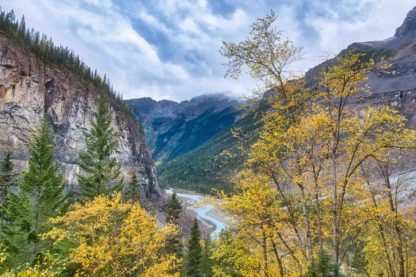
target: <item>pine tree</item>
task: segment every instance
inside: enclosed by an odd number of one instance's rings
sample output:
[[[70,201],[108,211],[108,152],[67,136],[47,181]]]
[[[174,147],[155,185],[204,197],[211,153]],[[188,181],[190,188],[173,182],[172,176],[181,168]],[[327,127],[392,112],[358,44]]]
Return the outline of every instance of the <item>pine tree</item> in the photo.
[[[18,184],[18,188],[17,192],[9,192],[7,196],[5,214],[5,219],[1,231],[1,241],[8,254],[7,264],[12,267],[16,267],[25,263],[32,263],[36,260],[41,259],[46,250],[50,247],[50,242],[41,239],[40,235],[50,230],[49,219],[57,216],[63,213],[67,207],[67,202],[63,192],[65,184],[54,162],[54,158],[53,137],[48,124],[46,120],[42,120],[40,128],[33,137],[32,142],[29,149],[30,157],[26,171],[22,175],[22,179]]]
[[[112,155],[117,147],[117,142],[111,126],[111,115],[103,97],[101,97],[98,104],[98,109],[91,123],[92,128],[84,133],[86,147],[86,151],[81,153],[79,159],[79,165],[84,174],[78,174],[78,180],[80,187],[79,197],[84,200],[92,199],[101,194],[109,194],[114,191],[120,189],[123,181],[120,177],[120,167],[116,160]]]
[[[169,223],[177,225],[180,225],[180,221],[182,210],[182,206],[180,201],[177,197],[176,193],[174,192],[171,197],[167,205],[167,216],[166,221]]]
[[[313,266],[312,267],[309,273],[309,276],[314,277],[342,277],[342,274],[339,273],[339,266],[331,261],[331,257],[323,250],[321,250],[318,254],[318,259],[317,263]]]
[[[207,240],[205,240],[202,256],[201,269],[202,276],[206,277],[210,277],[213,276],[212,268],[211,253],[211,246],[209,241]]]
[[[181,222],[180,222],[182,210],[182,206],[180,201],[177,197],[176,193],[173,193],[167,205],[167,213],[166,222],[172,224],[176,225],[177,229],[177,233],[171,234],[167,237],[166,246],[167,252],[174,254],[179,258],[183,258],[183,247],[181,231]]]
[[[193,226],[191,229],[191,236],[188,245],[188,250],[186,258],[185,272],[185,276],[190,277],[198,277],[203,276],[201,271],[202,251],[202,247],[200,241],[200,234],[198,226],[198,222],[196,218],[195,218]]]
[[[137,175],[134,171],[132,174],[131,180],[128,185],[124,195],[124,200],[128,202],[131,202],[140,203],[141,199],[141,195],[139,187],[139,183],[138,180]]]
[[[12,152],[8,151],[9,152],[5,152],[2,162],[0,164],[0,203],[3,205],[6,198],[8,192],[15,182],[15,174],[13,171],[14,166],[12,160]]]

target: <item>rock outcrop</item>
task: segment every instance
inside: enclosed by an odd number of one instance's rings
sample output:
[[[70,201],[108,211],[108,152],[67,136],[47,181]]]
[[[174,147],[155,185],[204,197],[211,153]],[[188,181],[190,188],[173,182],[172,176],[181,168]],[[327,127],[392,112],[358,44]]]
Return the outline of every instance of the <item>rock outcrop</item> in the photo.
[[[10,150],[14,152],[15,162],[20,169],[24,168],[28,157],[27,150],[31,136],[38,126],[43,114],[49,118],[55,135],[56,155],[57,163],[62,170],[64,176],[68,182],[69,188],[77,188],[76,175],[79,171],[77,163],[79,154],[85,147],[83,136],[83,131],[90,127],[90,122],[97,108],[97,101],[102,93],[94,86],[68,70],[64,70],[42,64],[32,55],[4,36],[0,35],[0,156],[5,151]],[[163,192],[159,188],[155,176],[155,170],[150,153],[147,148],[143,132],[140,126],[133,116],[124,110],[116,99],[110,101],[109,105],[113,115],[112,126],[118,140],[118,148],[115,155],[122,165],[122,172],[127,182],[132,172],[136,173],[140,181],[140,187],[145,200],[156,205],[161,201]]]
[[[336,57],[316,66],[306,73],[306,80],[309,87],[315,86],[321,72],[327,67],[336,63],[337,57],[349,53],[364,53],[378,62],[382,56],[389,62],[390,66],[388,70],[371,72],[368,76],[368,83],[372,94],[363,93],[356,96],[352,101],[354,105],[363,106],[384,104],[388,104],[397,108],[401,114],[405,115],[409,120],[409,124],[416,129],[416,6],[407,15],[401,26],[397,28],[394,36],[380,41],[358,42],[352,44],[340,52]]]

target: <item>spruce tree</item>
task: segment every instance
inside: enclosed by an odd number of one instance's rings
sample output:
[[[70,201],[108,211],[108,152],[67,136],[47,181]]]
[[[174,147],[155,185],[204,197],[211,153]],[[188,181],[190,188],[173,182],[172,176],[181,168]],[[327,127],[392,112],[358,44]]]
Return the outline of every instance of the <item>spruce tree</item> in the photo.
[[[339,272],[339,265],[335,264],[331,261],[331,258],[324,250],[320,250],[318,254],[318,261],[312,266],[308,275],[308,276],[315,277],[340,277],[344,276]]]
[[[211,251],[210,242],[207,240],[205,240],[202,256],[201,267],[201,272],[203,277],[209,277],[213,276],[212,268]]]
[[[138,181],[137,174],[134,172],[132,172],[132,174],[131,181],[128,183],[127,188],[124,194],[124,197],[125,201],[129,202],[140,203],[141,199],[141,195],[139,187],[139,183]]]
[[[201,265],[202,259],[202,247],[200,241],[200,233],[197,220],[195,217],[193,226],[191,229],[191,234],[190,239],[188,245],[188,249],[186,257],[185,276],[190,277],[198,277],[203,276],[201,271],[202,267]]]
[[[83,200],[89,200],[101,194],[109,194],[115,190],[120,190],[123,181],[120,177],[120,167],[113,155],[117,147],[117,142],[111,126],[111,115],[108,107],[103,97],[101,97],[98,104],[98,109],[91,123],[92,126],[90,130],[84,132],[84,136],[86,145],[86,150],[79,155],[79,165],[84,173],[77,175],[80,188],[79,197]]]
[[[50,247],[50,242],[41,239],[41,235],[51,229],[48,219],[61,215],[67,207],[66,197],[64,195],[64,182],[54,162],[53,136],[46,120],[42,120],[41,125],[37,133],[33,136],[29,151],[30,156],[27,168],[18,184],[17,192],[9,192],[7,196],[6,207],[4,213],[4,221],[1,231],[1,241],[6,250],[8,257],[6,263],[11,267],[15,267],[27,263],[32,263],[36,260],[41,259],[43,255]]]
[[[173,193],[167,205],[167,213],[166,222],[172,224],[176,225],[178,232],[174,234],[170,234],[167,238],[166,245],[167,252],[174,254],[179,258],[183,258],[183,247],[181,229],[181,222],[180,222],[182,210],[182,206],[180,201],[177,197],[176,193]]]
[[[13,172],[14,166],[12,160],[12,152],[8,151],[4,153],[4,156],[2,161],[0,164],[0,204],[3,205],[6,199],[7,194],[10,189],[15,183],[15,178],[16,174]]]
[[[167,217],[166,219],[167,223],[175,224],[176,225],[180,225],[180,221],[182,210],[182,206],[180,201],[177,197],[176,193],[174,192],[169,200],[168,204],[167,205]]]

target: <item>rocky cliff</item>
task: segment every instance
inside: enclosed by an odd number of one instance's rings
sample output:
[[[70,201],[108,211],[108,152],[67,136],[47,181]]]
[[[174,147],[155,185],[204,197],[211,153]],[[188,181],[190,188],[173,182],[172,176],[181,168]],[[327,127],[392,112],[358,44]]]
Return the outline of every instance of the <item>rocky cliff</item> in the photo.
[[[32,134],[36,129],[44,112],[50,120],[55,134],[56,156],[57,161],[68,183],[68,187],[72,188],[77,186],[75,175],[79,170],[77,163],[78,155],[85,147],[83,136],[83,131],[88,129],[97,107],[97,101],[102,93],[94,86],[67,70],[58,69],[53,66],[46,66],[13,41],[0,34],[0,155],[7,150],[13,151],[16,164],[20,168],[24,168],[27,160],[27,149]],[[120,103],[114,99],[109,103],[113,116],[112,124],[119,144],[116,154],[117,158],[122,165],[122,173],[128,181],[130,173],[135,171],[140,181],[140,188],[144,197],[148,202],[157,203],[161,200],[162,193],[155,178],[155,169],[140,126],[132,115],[122,109]]]
[[[404,115],[408,118],[411,126],[416,128],[416,6],[408,13],[401,26],[398,27],[392,37],[380,41],[358,42],[352,44],[340,52],[336,57],[316,66],[306,73],[306,80],[309,86],[314,86],[322,70],[327,67],[336,63],[337,57],[349,53],[363,53],[378,62],[383,57],[390,63],[390,68],[386,71],[376,71],[369,74],[368,79],[368,83],[371,91],[371,95],[365,94],[361,94],[353,99],[353,104],[363,106],[383,104],[388,104],[395,107]]]

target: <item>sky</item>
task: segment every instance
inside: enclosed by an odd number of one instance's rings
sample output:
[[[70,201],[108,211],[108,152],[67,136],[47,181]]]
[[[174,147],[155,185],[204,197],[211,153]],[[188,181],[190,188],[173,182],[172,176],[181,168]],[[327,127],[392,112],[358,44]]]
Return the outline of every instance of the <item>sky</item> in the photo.
[[[245,74],[238,80],[224,78],[226,60],[218,53],[223,41],[239,42],[247,37],[250,25],[257,17],[263,17],[273,9],[278,16],[276,27],[280,30],[298,46],[302,46],[304,59],[291,67],[291,71],[304,72],[313,66],[336,54],[353,42],[385,39],[393,35],[396,28],[400,26],[406,15],[416,4],[414,0],[222,0],[11,0],[0,0],[0,8],[7,11],[13,9],[18,19],[24,14],[27,26],[32,27],[52,37],[55,43],[67,46],[80,56],[90,67],[109,77],[116,90],[123,95],[124,99],[147,97],[180,101],[202,94],[223,92],[231,96],[249,95],[256,86],[256,81]]]

